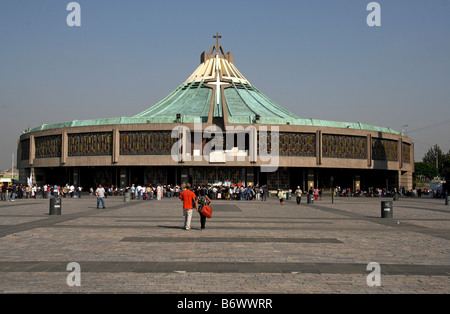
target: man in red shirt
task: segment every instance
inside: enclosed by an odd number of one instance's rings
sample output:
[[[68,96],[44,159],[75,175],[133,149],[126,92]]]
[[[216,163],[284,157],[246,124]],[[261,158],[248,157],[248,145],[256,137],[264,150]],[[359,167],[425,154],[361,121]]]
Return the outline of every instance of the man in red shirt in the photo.
[[[195,203],[195,207],[197,207],[197,202],[195,193],[190,190],[190,183],[186,184],[186,189],[181,193],[179,197],[183,202],[183,206],[184,226],[185,230],[191,230],[190,226],[191,222],[192,214],[194,206],[193,205],[193,200]]]

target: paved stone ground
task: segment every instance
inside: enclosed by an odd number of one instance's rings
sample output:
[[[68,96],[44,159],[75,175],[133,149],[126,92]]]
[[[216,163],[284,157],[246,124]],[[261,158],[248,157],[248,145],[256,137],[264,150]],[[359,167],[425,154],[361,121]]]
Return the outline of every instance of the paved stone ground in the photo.
[[[191,232],[183,230],[181,203],[177,198],[159,200],[124,202],[122,197],[110,197],[106,199],[106,209],[97,210],[95,197],[84,196],[80,199],[62,198],[62,215],[49,215],[49,201],[45,199],[28,199],[0,203],[0,293],[264,293],[282,294],[313,293],[377,293],[450,294],[450,206],[446,206],[443,199],[405,198],[394,202],[394,218],[380,218],[382,199],[378,198],[336,198],[333,205],[330,198],[298,206],[293,199],[281,206],[274,197],[265,201],[216,201],[212,204],[214,217],[207,220],[206,230],[200,231],[199,215],[194,213]],[[78,262],[81,269],[81,286],[69,286],[66,281],[72,270],[66,268],[69,262]],[[371,262],[380,263],[380,286],[369,286],[366,281],[371,272],[366,266]]]

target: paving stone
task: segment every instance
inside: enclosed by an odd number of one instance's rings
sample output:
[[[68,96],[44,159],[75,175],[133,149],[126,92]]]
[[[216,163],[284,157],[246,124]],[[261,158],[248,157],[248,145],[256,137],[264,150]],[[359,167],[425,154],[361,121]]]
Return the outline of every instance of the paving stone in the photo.
[[[380,218],[380,198],[336,198],[333,205],[330,199],[297,206],[294,200],[288,200],[282,208],[274,197],[265,201],[213,201],[213,218],[207,220],[206,230],[200,231],[199,215],[194,212],[191,231],[184,231],[181,203],[177,198],[147,201],[123,202],[123,198],[107,197],[107,209],[95,209],[96,200],[93,196],[79,199],[62,199],[61,216],[48,216],[49,201],[42,199],[26,199],[0,203],[0,292],[5,293],[278,293],[433,293],[446,294],[450,292],[450,208],[444,205],[442,200],[422,198],[405,198],[394,202],[394,219]],[[365,269],[370,261],[379,263],[381,271],[381,287],[369,287],[365,280],[370,273]],[[66,280],[70,272],[66,269],[68,262],[78,262],[81,268],[81,287],[68,287]]]

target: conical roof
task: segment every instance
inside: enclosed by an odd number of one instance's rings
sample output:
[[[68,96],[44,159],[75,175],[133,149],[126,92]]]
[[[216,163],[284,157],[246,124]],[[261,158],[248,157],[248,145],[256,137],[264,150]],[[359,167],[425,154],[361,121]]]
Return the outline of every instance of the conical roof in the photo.
[[[131,117],[126,117],[65,122],[54,124],[45,124],[29,131],[33,131],[66,127],[122,124],[157,123],[191,123],[195,122],[212,123],[223,125],[232,123],[239,124],[245,124],[258,123],[262,124],[316,126],[358,129],[399,134],[401,133],[388,128],[363,124],[358,122],[340,122],[301,118],[281,107],[261,92],[243,76],[234,64],[234,57],[231,52],[225,53],[223,48],[217,40],[222,36],[216,35],[216,43],[210,50],[201,54],[201,63],[189,77],[169,95],[151,107]]]
[[[201,56],[201,63],[186,81],[165,98],[150,108],[134,116],[136,118],[160,119],[164,117],[173,117],[178,113],[181,117],[182,122],[191,122],[198,117],[203,122],[211,122],[215,118],[223,118],[225,123],[254,123],[257,116],[261,122],[281,124],[285,124],[300,118],[284,109],[271,100],[261,92],[245,78],[233,63],[234,56],[229,52],[225,54],[221,45],[214,45],[209,53],[203,52]]]

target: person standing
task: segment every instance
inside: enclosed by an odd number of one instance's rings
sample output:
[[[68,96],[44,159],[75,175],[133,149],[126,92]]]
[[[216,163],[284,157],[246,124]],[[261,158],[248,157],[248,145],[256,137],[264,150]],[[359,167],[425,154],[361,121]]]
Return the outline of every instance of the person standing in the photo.
[[[190,224],[191,225],[192,214],[194,206],[197,207],[197,202],[195,193],[190,190],[190,183],[186,184],[186,188],[179,196],[183,203],[184,228],[184,229],[188,231],[191,230]]]
[[[8,201],[11,201],[12,190],[12,186],[10,184],[7,188],[7,197]]]
[[[197,211],[199,212],[200,216],[201,230],[205,229],[206,218],[201,212],[202,208],[206,205],[209,205],[211,202],[210,198],[206,195],[205,190],[206,189],[201,189],[200,192],[200,194],[197,200]]]
[[[105,208],[104,198],[105,196],[105,190],[100,183],[98,187],[95,192],[95,193],[97,197],[97,209],[99,209],[100,201],[102,204],[104,210]]]
[[[69,188],[69,190],[70,198],[74,198],[75,194],[75,186],[72,184]]]
[[[295,190],[297,204],[299,205],[301,203],[302,191],[300,187],[301,186],[298,186],[296,192]]]
[[[156,189],[156,198],[157,200],[161,200],[161,193],[162,195],[161,187],[159,184]]]
[[[51,192],[51,188],[50,185],[47,185],[46,189],[47,193],[47,199],[50,199]]]
[[[6,183],[4,183],[1,188],[1,193],[2,191],[1,198],[2,201],[6,201],[7,197],[7,188]]]
[[[15,201],[16,198],[17,188],[15,184],[13,184],[11,192],[11,201]]]

